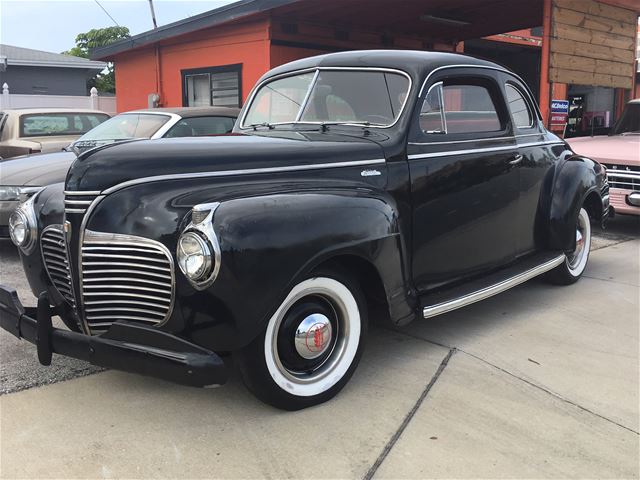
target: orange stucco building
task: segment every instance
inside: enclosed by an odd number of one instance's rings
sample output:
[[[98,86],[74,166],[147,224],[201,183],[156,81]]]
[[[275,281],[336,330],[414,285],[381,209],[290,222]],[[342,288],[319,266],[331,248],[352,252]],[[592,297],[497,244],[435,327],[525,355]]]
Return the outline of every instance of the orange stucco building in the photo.
[[[604,24],[611,32],[595,32],[616,39],[616,22],[628,27],[626,15],[635,23],[640,6],[636,0],[501,0],[489,2],[469,0],[242,0],[233,4],[156,29],[92,52],[92,58],[115,62],[118,111],[149,107],[153,97],[157,106],[223,105],[241,105],[258,79],[271,68],[292,60],[333,51],[380,48],[456,51],[486,55],[486,45],[473,43],[484,37],[492,52],[501,52],[500,45],[509,44],[510,51],[490,58],[504,64],[523,76],[540,95],[542,111],[546,114],[551,98],[567,98],[567,84],[549,78],[559,69],[549,45],[555,29],[547,15],[552,7],[582,15],[610,15],[599,5],[604,4],[624,15],[617,20],[605,17]],[[630,85],[616,94],[620,105],[630,96],[632,89]],[[580,37],[581,44],[591,51],[589,41]],[[578,51],[578,59],[590,56]],[[542,27],[536,33],[532,34],[531,27]]]

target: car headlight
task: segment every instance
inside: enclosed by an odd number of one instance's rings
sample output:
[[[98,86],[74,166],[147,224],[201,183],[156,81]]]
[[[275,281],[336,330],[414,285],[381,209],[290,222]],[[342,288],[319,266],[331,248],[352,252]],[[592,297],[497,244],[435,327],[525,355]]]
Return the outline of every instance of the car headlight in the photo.
[[[198,205],[193,208],[191,215],[191,222],[178,239],[177,252],[177,259],[180,270],[190,282],[192,286],[198,290],[203,290],[214,282],[220,269],[221,251],[217,237],[213,229],[213,215],[219,203]]]
[[[29,198],[42,189],[42,187],[31,187],[9,186],[0,186],[0,201],[15,201],[24,202]]]
[[[10,216],[9,221],[9,230],[11,238],[13,242],[16,246],[21,247],[27,242],[29,234],[29,228],[28,221],[24,214],[18,211],[14,211]]]
[[[178,244],[178,250],[177,254],[179,267],[184,275],[193,282],[200,282],[210,273],[212,261],[211,249],[205,240],[198,234],[194,232],[186,232],[180,238]]]
[[[26,201],[19,206],[11,215],[9,219],[9,233],[13,243],[26,253],[30,253],[35,245],[37,237],[37,223],[34,205],[37,195],[33,195]]]

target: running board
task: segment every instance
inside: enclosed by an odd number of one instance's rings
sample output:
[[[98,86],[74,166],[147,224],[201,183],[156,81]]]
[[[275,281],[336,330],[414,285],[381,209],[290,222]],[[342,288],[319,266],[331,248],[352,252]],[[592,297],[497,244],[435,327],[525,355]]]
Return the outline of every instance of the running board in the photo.
[[[490,276],[455,289],[455,293],[451,290],[437,296],[424,298],[431,300],[428,305],[423,307],[423,315],[425,319],[452,311],[488,298],[503,292],[553,269],[565,261],[565,254],[553,254],[545,254],[541,262],[539,256],[520,265],[518,273],[514,274],[513,267],[503,272],[499,272]],[[510,272],[512,275],[504,275]]]

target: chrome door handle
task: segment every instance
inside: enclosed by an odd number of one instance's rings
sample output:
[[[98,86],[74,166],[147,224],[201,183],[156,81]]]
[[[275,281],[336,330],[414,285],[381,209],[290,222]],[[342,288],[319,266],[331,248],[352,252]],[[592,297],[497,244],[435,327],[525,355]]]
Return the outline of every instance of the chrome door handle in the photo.
[[[520,163],[523,159],[523,155],[519,154],[515,156],[513,160],[509,161],[509,164],[512,165],[516,165]]]

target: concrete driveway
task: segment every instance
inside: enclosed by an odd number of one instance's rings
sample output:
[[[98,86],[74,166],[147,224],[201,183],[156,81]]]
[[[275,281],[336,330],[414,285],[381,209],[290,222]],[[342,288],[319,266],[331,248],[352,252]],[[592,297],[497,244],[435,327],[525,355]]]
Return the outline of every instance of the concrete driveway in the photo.
[[[237,376],[219,390],[197,390],[114,371],[95,373],[81,363],[54,357],[57,370],[38,366],[32,346],[0,333],[3,389],[7,394],[0,396],[0,477],[5,478],[213,478],[591,478],[639,478],[639,407],[640,231],[635,218],[612,221],[610,232],[595,239],[589,266],[582,281],[570,287],[551,287],[538,279],[486,301],[428,321],[418,321],[398,333],[373,327],[365,356],[353,379],[336,399],[318,407],[295,413],[277,411],[258,402],[243,387]],[[9,252],[2,252],[2,283],[20,284],[22,280]],[[21,297],[34,301],[23,286]]]

